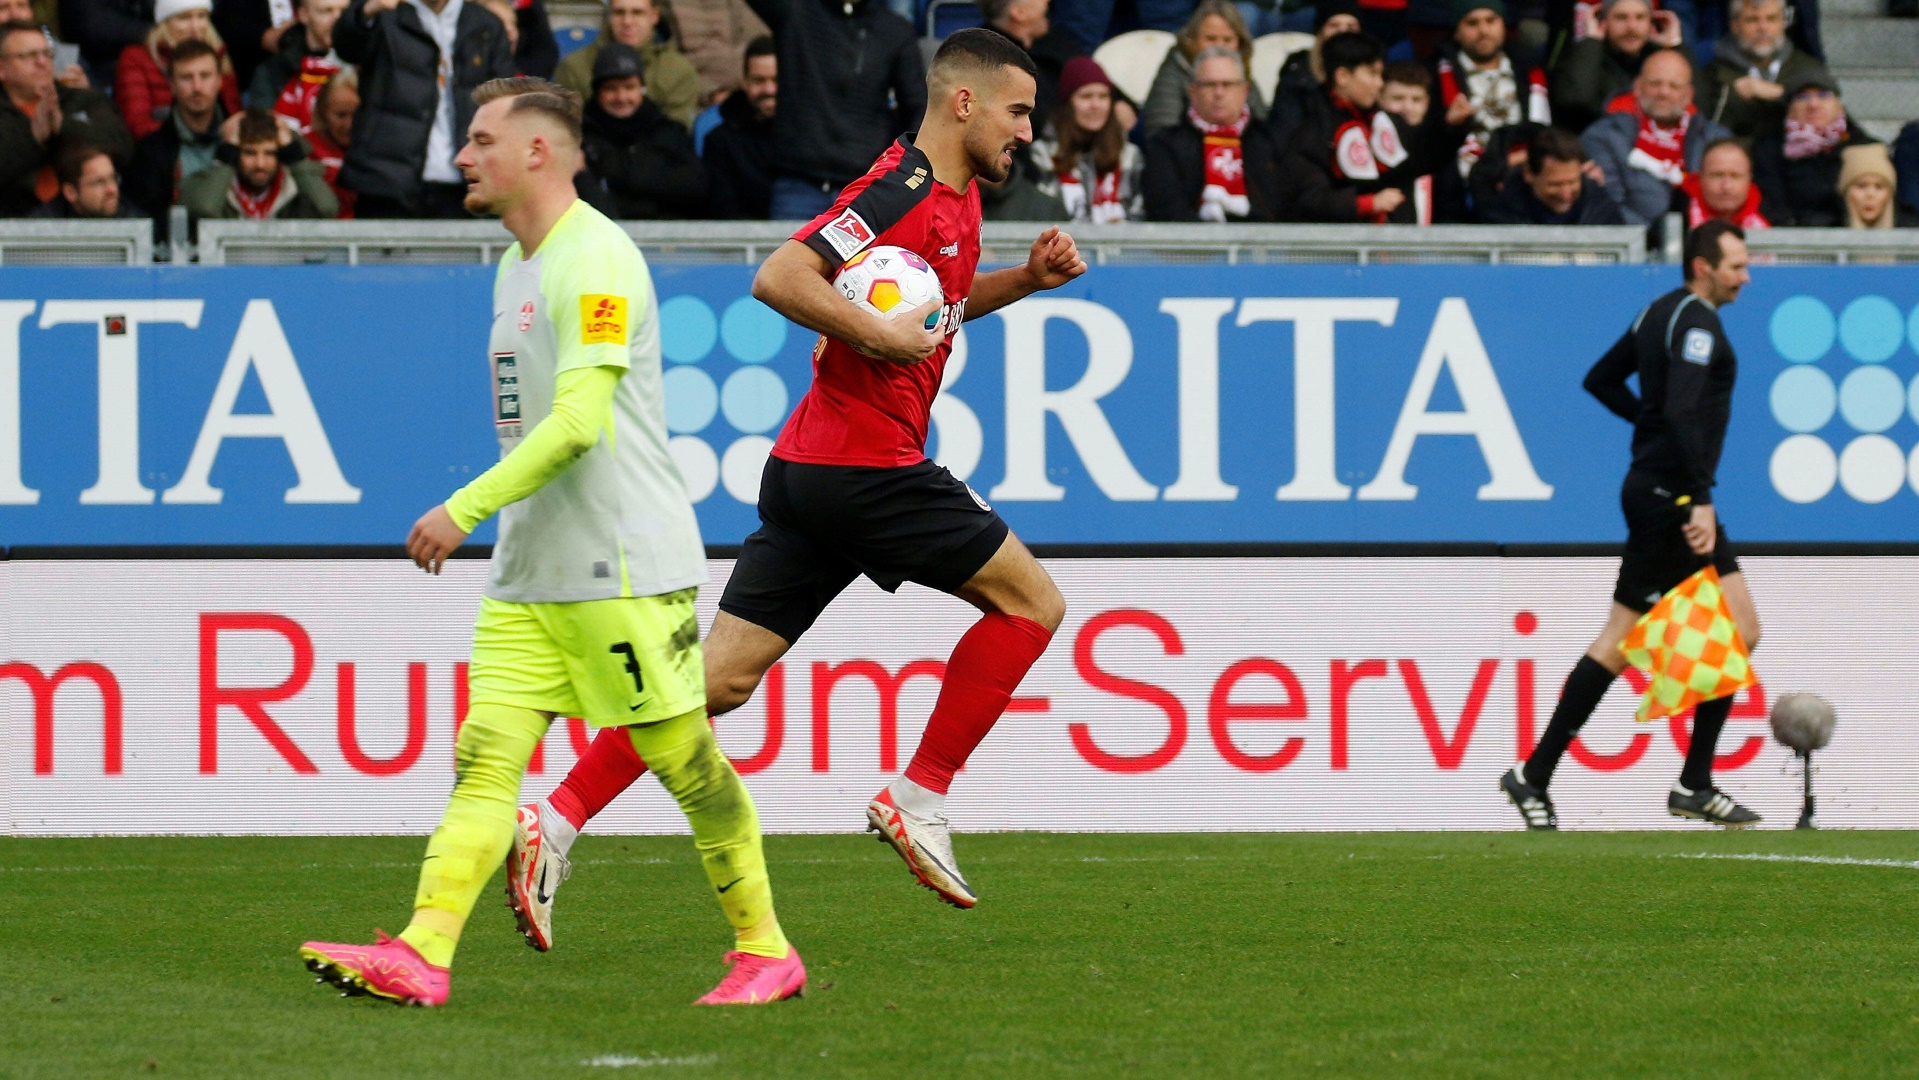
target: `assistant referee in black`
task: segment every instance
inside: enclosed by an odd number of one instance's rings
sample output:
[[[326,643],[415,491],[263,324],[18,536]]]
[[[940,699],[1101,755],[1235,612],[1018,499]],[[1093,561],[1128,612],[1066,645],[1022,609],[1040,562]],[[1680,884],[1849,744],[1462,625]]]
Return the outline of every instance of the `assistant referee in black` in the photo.
[[[1583,386],[1611,411],[1634,425],[1631,465],[1620,492],[1628,535],[1607,624],[1568,677],[1548,727],[1528,760],[1502,776],[1501,787],[1532,830],[1557,829],[1556,813],[1548,790],[1556,765],[1626,663],[1618,646],[1640,617],[1666,593],[1709,563],[1716,566],[1741,635],[1749,648],[1758,644],[1760,631],[1754,603],[1714,507],[1712,489],[1730,415],[1737,363],[1717,310],[1733,302],[1750,279],[1743,230],[1716,218],[1692,230],[1684,245],[1685,285],[1653,301],[1587,375]],[[1714,787],[1712,776],[1714,752],[1733,700],[1727,697],[1698,704],[1683,770],[1668,799],[1668,813],[1734,828],[1756,824],[1761,817]],[[1640,381],[1637,396],[1626,382],[1635,373]]]

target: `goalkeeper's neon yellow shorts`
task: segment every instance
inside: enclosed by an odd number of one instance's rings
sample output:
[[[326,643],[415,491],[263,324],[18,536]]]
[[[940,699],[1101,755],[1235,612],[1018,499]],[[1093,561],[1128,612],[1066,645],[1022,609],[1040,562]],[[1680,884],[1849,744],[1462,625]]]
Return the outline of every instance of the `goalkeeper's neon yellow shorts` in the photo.
[[[574,717],[600,727],[658,722],[705,707],[705,675],[694,603],[697,589],[655,596],[566,603],[514,603],[483,597],[474,636],[469,674],[469,702],[506,705]]]

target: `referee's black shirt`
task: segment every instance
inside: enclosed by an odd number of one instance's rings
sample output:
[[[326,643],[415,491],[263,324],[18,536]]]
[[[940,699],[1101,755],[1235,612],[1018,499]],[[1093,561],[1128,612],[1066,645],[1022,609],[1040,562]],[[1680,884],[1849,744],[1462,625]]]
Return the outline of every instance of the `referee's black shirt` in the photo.
[[[1664,481],[1697,503],[1709,503],[1729,419],[1737,362],[1715,308],[1684,286],[1657,299],[1640,313],[1634,324],[1588,372],[1583,386],[1613,413],[1634,424],[1632,470]],[[1626,379],[1637,373],[1640,393],[1636,397]]]

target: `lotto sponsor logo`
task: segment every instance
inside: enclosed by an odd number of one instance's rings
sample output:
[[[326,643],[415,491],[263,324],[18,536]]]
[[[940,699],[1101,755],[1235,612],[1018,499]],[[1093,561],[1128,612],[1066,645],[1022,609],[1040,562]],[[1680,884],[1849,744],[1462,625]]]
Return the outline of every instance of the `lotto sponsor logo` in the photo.
[[[627,301],[626,297],[598,294],[589,294],[581,296],[581,342],[588,345],[605,343],[624,344],[627,340]]]

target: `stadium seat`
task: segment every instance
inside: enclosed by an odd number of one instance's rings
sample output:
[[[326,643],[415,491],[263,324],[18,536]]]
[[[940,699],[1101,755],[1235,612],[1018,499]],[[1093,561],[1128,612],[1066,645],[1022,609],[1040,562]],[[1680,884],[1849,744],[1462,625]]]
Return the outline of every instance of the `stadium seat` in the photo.
[[[960,29],[983,25],[983,15],[975,0],[928,0],[922,5],[920,21],[923,34],[926,38],[940,40]]]
[[[573,26],[555,30],[555,35],[562,59],[596,40],[598,32],[597,28]]]
[[[1271,103],[1276,89],[1279,70],[1288,56],[1295,52],[1311,49],[1315,39],[1313,34],[1294,32],[1277,32],[1257,37],[1253,43],[1251,77],[1265,100]]]
[[[1162,30],[1142,29],[1119,34],[1095,49],[1093,56],[1117,88],[1130,100],[1142,104],[1149,93],[1158,70],[1175,41],[1175,34]]]

